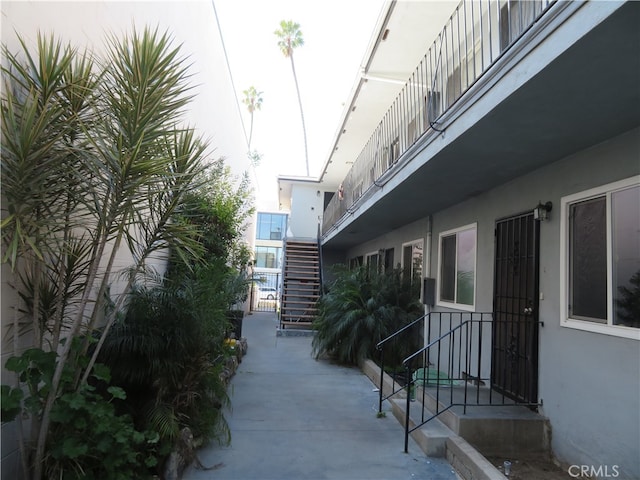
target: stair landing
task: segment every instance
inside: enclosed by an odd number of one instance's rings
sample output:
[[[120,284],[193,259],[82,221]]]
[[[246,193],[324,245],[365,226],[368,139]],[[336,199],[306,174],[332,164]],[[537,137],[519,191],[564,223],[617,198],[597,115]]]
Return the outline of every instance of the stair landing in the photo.
[[[411,416],[420,416],[424,404],[428,417],[437,411],[442,412],[437,418],[455,433],[473,445],[485,455],[492,456],[506,455],[511,456],[541,455],[550,451],[550,429],[547,419],[525,406],[519,405],[486,387],[471,385],[466,387],[462,386],[440,388],[439,397],[435,387],[417,388],[415,407],[411,404]],[[446,408],[452,404],[462,404],[466,395],[468,403],[479,403],[465,407],[457,405]]]
[[[526,407],[518,405],[501,406],[492,405],[488,406],[468,406],[465,415],[463,406],[453,406],[410,434],[427,456],[445,456],[463,478],[467,480],[485,479],[496,480],[506,478],[500,468],[503,460],[511,459],[514,473],[526,467],[531,473],[537,471],[542,476],[530,478],[552,480],[566,478],[566,472],[553,463],[550,452],[550,429],[547,419]],[[410,402],[410,414],[409,423],[412,429],[422,419],[422,403],[435,409],[436,401],[434,388],[429,387],[425,389],[418,388],[415,401]],[[402,390],[386,401],[391,411],[404,428],[406,418],[406,393]],[[464,387],[440,389],[440,408],[445,410],[445,401],[449,402],[453,395],[454,403],[464,397]],[[368,359],[362,366],[364,372],[376,386],[380,386],[380,367]],[[489,402],[489,388],[472,386],[467,390],[467,396],[479,390],[479,403]],[[383,388],[384,395],[391,393],[394,381],[386,373]],[[502,402],[502,396],[493,392],[491,400]],[[425,410],[425,419],[433,414]],[[395,390],[401,387],[396,383]]]

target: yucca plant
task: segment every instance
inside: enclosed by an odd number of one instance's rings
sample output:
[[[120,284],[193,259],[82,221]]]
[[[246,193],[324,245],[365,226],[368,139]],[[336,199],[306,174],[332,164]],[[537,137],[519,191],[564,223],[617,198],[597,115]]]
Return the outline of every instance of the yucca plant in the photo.
[[[316,333],[312,341],[312,347],[316,358],[327,353],[340,363],[357,365],[366,358],[375,358],[377,343],[389,335],[417,318],[421,313],[421,306],[415,286],[403,273],[400,269],[382,273],[363,266],[351,270],[343,265],[338,265],[333,268],[334,281],[328,286],[328,290],[321,298],[318,304],[319,313],[314,322]],[[395,362],[410,350],[410,346],[397,345],[395,349]]]
[[[105,57],[98,61],[89,53],[81,53],[51,37],[39,37],[35,56],[21,40],[22,51],[14,54],[3,48],[7,66],[2,68],[4,85],[2,101],[3,258],[24,282],[16,285],[25,300],[26,316],[15,315],[14,336],[28,327],[37,347],[60,351],[50,387],[40,414],[32,417],[30,439],[22,443],[25,472],[27,458],[32,458],[32,478],[40,480],[52,408],[60,394],[62,373],[75,364],[74,390],[86,384],[108,331],[125,305],[127,294],[138,276],[149,269],[149,256],[169,248],[183,260],[202,254],[192,225],[171,221],[184,196],[195,187],[207,145],[181,124],[181,115],[190,99],[187,69],[169,35],[146,29],[119,39],[111,36]],[[116,269],[115,258],[124,251],[133,259],[119,297],[107,308],[110,287],[124,273]],[[77,356],[70,355],[72,342],[64,338],[85,338],[80,357],[89,352],[90,340],[98,326],[100,334],[89,362],[76,363]],[[24,449],[26,443],[35,447],[32,456]]]

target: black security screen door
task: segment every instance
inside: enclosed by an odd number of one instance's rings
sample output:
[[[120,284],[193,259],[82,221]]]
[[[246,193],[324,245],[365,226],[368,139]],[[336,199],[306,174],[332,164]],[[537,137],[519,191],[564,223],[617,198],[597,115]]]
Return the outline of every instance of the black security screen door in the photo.
[[[537,403],[538,387],[538,320],[539,222],[533,219],[533,212],[498,221],[496,225],[496,241],[494,299],[494,322],[492,334],[492,385],[494,389],[519,402],[530,403]]]

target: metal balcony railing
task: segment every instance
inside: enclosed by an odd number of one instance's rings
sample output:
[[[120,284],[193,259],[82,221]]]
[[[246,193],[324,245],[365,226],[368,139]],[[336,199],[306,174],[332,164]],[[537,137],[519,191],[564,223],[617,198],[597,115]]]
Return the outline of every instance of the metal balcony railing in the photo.
[[[354,205],[362,195],[380,179],[421,136],[430,129],[437,130],[439,119],[498,59],[515,42],[543,15],[556,0],[462,0],[455,10],[378,125],[354,163],[341,185],[341,192],[333,197],[324,212],[322,233],[326,234]]]

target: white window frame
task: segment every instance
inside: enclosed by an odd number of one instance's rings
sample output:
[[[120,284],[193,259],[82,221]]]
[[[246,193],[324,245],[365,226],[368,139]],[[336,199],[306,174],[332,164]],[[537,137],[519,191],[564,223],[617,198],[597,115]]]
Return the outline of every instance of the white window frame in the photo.
[[[466,311],[475,311],[475,307],[477,298],[477,266],[478,244],[478,235],[477,222],[475,222],[470,224],[453,229],[445,231],[439,233],[438,242],[437,286],[436,297],[436,305],[443,307]],[[444,237],[453,235],[465,230],[475,230],[475,235],[474,272],[474,284],[473,301],[472,305],[463,304],[455,302],[440,301],[442,280],[441,276],[442,266],[442,238]],[[457,274],[455,275],[456,283],[454,288],[457,293]],[[456,267],[458,262],[457,251],[456,253]]]
[[[424,271],[424,240],[422,239],[416,239],[411,241],[403,243],[402,242],[401,251],[401,266],[403,269],[406,267],[404,263],[404,248],[408,246],[414,246],[412,245],[422,244],[423,257],[422,262],[421,269],[423,273]],[[413,271],[411,271],[411,275],[413,276]],[[411,266],[412,268],[413,266],[413,262]]]
[[[364,264],[368,270],[370,267],[370,260],[373,256],[377,258],[377,268],[379,268],[380,264],[380,258],[379,251],[374,251],[376,252],[371,252],[364,255]]]
[[[612,244],[611,194],[617,191],[640,184],[640,175],[639,175],[566,196],[561,198],[560,248],[560,325],[563,327],[626,338],[640,340],[640,328],[630,327],[612,324],[613,310],[612,254],[611,250]],[[570,268],[569,264],[570,260],[569,215],[569,210],[572,204],[603,196],[606,196],[607,256],[607,324],[593,322],[569,317],[569,309],[570,287],[569,282]]]
[[[422,246],[422,258],[421,273],[421,277],[420,281],[422,282],[422,278],[424,278],[425,266],[425,242],[423,238],[419,238],[408,242],[402,243],[401,248],[400,256],[401,262],[401,268],[404,270],[406,267],[404,263],[404,251],[405,247],[410,246],[421,244]],[[422,300],[423,290],[420,284],[419,293],[419,299]],[[413,278],[413,261],[410,267],[411,267],[410,278]]]

